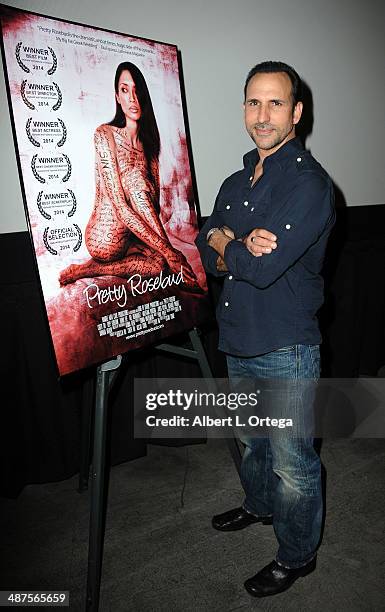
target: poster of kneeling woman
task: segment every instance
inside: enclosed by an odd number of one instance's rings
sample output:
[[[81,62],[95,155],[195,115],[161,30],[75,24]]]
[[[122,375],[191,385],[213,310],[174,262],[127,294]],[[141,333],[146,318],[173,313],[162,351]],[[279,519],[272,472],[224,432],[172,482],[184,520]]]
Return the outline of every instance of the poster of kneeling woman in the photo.
[[[208,307],[206,279],[194,241],[197,234],[197,221],[182,104],[177,47],[171,45],[72,23],[2,6],[1,15],[4,66],[25,208],[38,268],[59,375],[66,374],[162,339],[195,326],[206,316]]]

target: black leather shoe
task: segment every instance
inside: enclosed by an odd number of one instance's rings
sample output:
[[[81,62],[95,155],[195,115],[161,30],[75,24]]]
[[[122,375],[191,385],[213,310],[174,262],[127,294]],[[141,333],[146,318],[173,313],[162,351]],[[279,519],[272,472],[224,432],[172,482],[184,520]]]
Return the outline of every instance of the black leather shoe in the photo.
[[[262,522],[264,524],[272,524],[272,516],[265,516],[257,517],[244,510],[241,506],[216,516],[212,517],[212,526],[216,529],[222,531],[234,531],[243,529],[254,523]]]
[[[248,579],[244,584],[245,588],[249,594],[255,597],[262,597],[274,595],[288,589],[298,578],[303,577],[311,573],[316,568],[316,556],[309,563],[302,567],[290,569],[284,567],[273,561],[254,576]]]

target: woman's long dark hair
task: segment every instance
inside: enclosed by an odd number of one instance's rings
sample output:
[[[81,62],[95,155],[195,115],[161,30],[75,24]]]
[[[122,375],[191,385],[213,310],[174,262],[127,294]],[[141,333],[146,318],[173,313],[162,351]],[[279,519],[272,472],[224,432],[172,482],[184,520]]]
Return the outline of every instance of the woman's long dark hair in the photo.
[[[147,85],[143,75],[139,68],[130,62],[123,62],[118,65],[115,76],[114,85],[116,94],[120,94],[118,89],[120,76],[124,70],[129,71],[135,83],[136,93],[141,110],[141,116],[138,122],[138,137],[143,146],[143,149],[148,163],[155,159],[158,159],[160,150],[160,138],[151,100]],[[126,118],[119,103],[115,96],[116,104],[116,109],[115,116],[109,124],[121,128],[126,126]]]

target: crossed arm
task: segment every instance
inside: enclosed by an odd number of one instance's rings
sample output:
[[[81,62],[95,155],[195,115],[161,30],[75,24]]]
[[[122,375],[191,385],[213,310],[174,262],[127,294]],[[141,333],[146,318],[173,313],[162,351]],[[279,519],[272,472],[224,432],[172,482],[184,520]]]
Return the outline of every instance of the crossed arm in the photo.
[[[249,252],[256,257],[271,253],[275,249],[277,248],[277,237],[266,229],[259,228],[255,228],[244,238],[241,240]],[[211,235],[207,244],[218,253],[216,265],[218,271],[223,272],[228,271],[224,258],[225,249],[228,243],[235,239],[234,232],[226,226],[224,226]]]
[[[196,240],[206,269],[215,275],[220,275],[228,271],[238,280],[246,281],[258,288],[266,288],[283,275],[322,235],[327,236],[334,222],[334,202],[332,185],[329,178],[311,171],[299,175],[281,205],[273,207],[267,221],[269,229],[254,228],[244,239],[235,239],[233,234],[227,227],[212,233],[207,244],[205,232],[221,223],[221,215],[216,209]],[[265,258],[260,255],[270,255]]]

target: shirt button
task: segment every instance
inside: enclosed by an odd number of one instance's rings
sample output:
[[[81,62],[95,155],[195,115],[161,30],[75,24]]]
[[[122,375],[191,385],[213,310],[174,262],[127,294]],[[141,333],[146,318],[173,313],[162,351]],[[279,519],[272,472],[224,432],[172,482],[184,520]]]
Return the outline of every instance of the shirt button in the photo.
[[[290,230],[291,229],[291,225],[290,224],[286,224],[286,226],[285,226],[287,230]]]
[[[254,207],[253,208],[252,206],[251,211],[254,211]]]
[[[228,279],[231,280],[233,279],[233,276],[231,275],[229,275]]]
[[[301,156],[300,158],[299,156],[296,161],[299,162],[303,161],[302,160]]]
[[[253,178],[253,176],[250,176],[249,180],[251,181]]]
[[[229,306],[229,302],[226,301],[224,304],[226,308],[227,307]]]
[[[226,209],[229,210],[231,208],[230,205],[226,205]]]
[[[244,206],[248,206],[248,201],[244,201]]]

